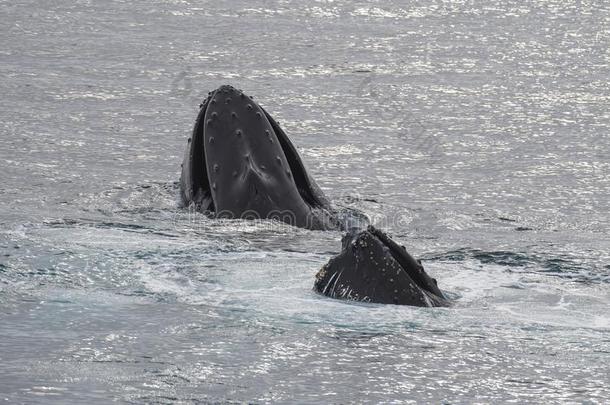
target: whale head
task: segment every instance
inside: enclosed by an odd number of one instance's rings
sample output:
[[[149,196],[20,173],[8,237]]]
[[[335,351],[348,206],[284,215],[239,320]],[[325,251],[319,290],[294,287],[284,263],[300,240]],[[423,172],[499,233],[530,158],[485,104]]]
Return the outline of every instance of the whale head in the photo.
[[[342,250],[340,254],[329,261],[317,274],[314,288],[317,292],[330,297],[377,303],[407,305],[428,307],[437,306],[447,306],[448,302],[438,287],[436,281],[426,274],[421,264],[408,254],[405,248],[395,243],[384,233],[370,225],[366,230],[354,231],[345,235],[342,241]]]
[[[224,85],[209,94],[202,104],[183,164],[181,183],[183,199],[188,203],[194,203],[200,210],[214,212],[218,217],[250,219],[276,219],[289,224],[310,229],[325,229],[337,227],[325,211],[329,208],[328,200],[308,174],[296,149],[274,119],[257,103],[249,96],[229,85]]]

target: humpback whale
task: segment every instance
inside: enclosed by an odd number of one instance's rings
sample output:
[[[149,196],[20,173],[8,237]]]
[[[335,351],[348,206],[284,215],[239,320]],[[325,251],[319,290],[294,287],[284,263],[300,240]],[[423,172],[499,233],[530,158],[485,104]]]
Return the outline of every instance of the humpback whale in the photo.
[[[431,307],[448,306],[448,302],[439,288],[436,281],[425,272],[420,261],[415,260],[405,249],[392,240],[383,232],[371,226],[364,230],[348,232],[342,239],[342,252],[323,266],[316,276],[314,290],[329,297],[377,303]]]
[[[180,180],[180,194],[184,205],[220,218],[249,219],[274,219],[299,227],[315,230],[348,230],[343,238],[341,252],[327,263],[317,274],[313,290],[329,297],[379,303],[421,306],[447,306],[448,302],[434,280],[426,274],[421,264],[383,232],[369,225],[366,217],[355,215],[342,216],[332,208],[328,199],[307,171],[295,147],[275,120],[249,96],[231,86],[224,85],[209,94],[202,103],[185,153]]]
[[[316,183],[309,175],[296,149],[280,126],[263,108],[247,95],[231,86],[224,85],[209,94],[200,106],[200,110],[184,157],[180,182],[181,197],[185,205],[193,206],[199,211],[211,213],[223,218],[260,219],[276,219],[295,226],[316,230],[338,229],[339,224],[332,212],[329,201]]]

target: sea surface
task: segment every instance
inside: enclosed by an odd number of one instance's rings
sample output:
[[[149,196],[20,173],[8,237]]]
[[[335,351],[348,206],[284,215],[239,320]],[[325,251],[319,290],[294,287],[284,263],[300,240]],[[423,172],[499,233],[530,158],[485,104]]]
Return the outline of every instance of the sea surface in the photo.
[[[610,4],[606,1],[397,1],[244,1],[157,1],[0,0],[0,401],[12,404],[201,403],[610,403]],[[280,123],[299,150],[311,173],[336,206],[360,210],[422,261],[454,304],[451,308],[423,308],[355,303],[329,299],[312,292],[315,273],[340,249],[341,232],[302,230],[272,222],[213,220],[179,207],[177,184],[183,153],[202,98],[221,84],[231,84],[254,96]]]

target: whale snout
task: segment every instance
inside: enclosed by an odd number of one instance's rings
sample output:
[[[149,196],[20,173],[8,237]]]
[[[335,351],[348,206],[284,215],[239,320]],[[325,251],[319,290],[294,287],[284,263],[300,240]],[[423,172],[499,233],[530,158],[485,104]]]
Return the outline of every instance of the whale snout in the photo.
[[[194,204],[204,210],[218,214],[222,212],[234,218],[241,218],[254,212],[256,217],[276,219],[276,213],[291,212],[290,224],[311,229],[334,229],[337,225],[326,220],[331,206],[322,192],[308,174],[296,149],[274,119],[257,103],[242,91],[230,85],[223,85],[208,94],[201,106],[192,137],[188,144],[183,164],[181,180],[181,195],[186,204]],[[289,218],[285,214],[280,218]]]
[[[377,303],[407,305],[428,307],[437,306],[447,306],[448,302],[436,285],[436,281],[426,274],[421,264],[410,255],[405,249],[394,242],[384,233],[370,225],[366,230],[349,233],[343,238],[343,247],[341,253],[329,261],[317,274],[314,289],[322,294],[330,297]]]

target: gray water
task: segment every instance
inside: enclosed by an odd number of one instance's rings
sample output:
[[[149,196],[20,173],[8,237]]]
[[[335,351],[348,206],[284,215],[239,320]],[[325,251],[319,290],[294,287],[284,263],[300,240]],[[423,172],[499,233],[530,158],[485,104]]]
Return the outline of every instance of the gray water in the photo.
[[[206,403],[210,402],[297,403],[434,403],[571,402],[606,403],[610,400],[610,107],[610,5],[603,1],[276,1],[15,1],[0,1],[0,135],[0,400],[9,403]],[[352,303],[327,299],[312,292],[315,272],[340,249],[340,233],[308,231],[266,222],[214,221],[179,208],[176,187],[183,151],[201,101],[208,91],[226,83],[243,89],[277,118],[300,151],[313,176],[337,206],[361,210],[422,261],[454,303],[451,308],[434,309]]]

